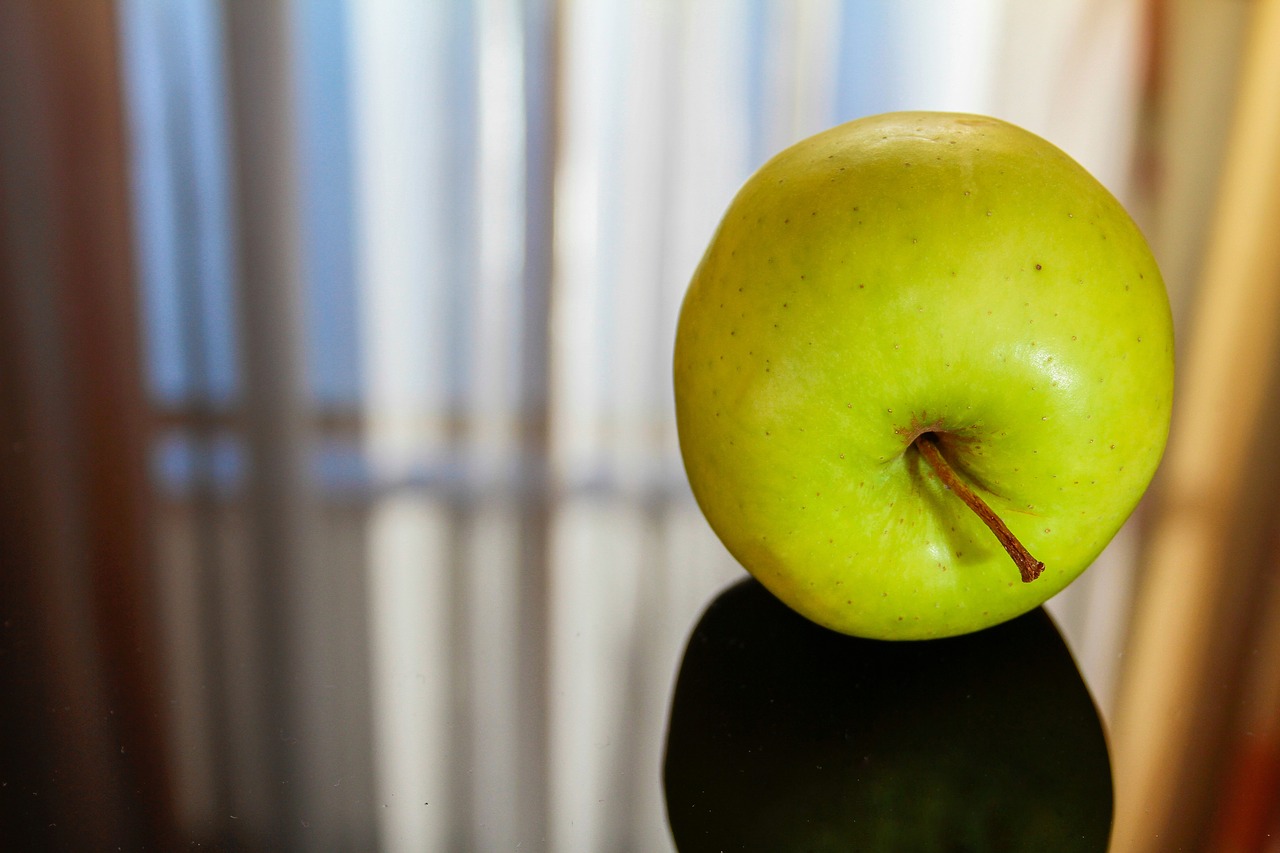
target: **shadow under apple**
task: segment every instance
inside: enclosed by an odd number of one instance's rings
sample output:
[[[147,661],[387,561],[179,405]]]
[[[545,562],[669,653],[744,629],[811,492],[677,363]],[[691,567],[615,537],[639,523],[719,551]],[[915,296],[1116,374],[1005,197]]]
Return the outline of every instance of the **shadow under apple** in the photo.
[[[1113,791],[1106,739],[1095,705],[1057,629],[1042,609],[977,633],[932,641],[882,642],[844,636],[815,625],[784,606],[753,579],[731,586],[712,603],[691,636],[677,681],[669,723],[664,778],[669,824],[680,853],[699,851],[1106,851],[1112,821]]]

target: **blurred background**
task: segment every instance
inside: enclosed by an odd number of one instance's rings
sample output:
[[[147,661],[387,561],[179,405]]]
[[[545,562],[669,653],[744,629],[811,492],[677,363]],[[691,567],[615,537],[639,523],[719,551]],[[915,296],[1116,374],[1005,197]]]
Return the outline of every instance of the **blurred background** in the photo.
[[[670,850],[660,784],[663,725],[684,640],[706,601],[741,572],[710,533],[689,494],[677,453],[669,375],[675,319],[688,278],[734,190],[777,149],[841,121],[893,109],[975,110],[1016,122],[1063,147],[1122,199],[1149,236],[1168,282],[1179,338],[1179,393],[1169,454],[1148,499],[1096,566],[1051,605],[1109,726],[1118,786],[1114,850],[1280,850],[1280,454],[1269,438],[1280,308],[1280,4],[1271,0],[806,0],[326,0],[241,3],[194,0],[9,0],[0,5],[0,839],[2,849]]]

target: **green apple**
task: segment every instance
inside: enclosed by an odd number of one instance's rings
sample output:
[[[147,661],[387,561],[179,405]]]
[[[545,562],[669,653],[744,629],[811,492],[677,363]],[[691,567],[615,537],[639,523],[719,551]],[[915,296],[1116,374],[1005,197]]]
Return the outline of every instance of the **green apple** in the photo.
[[[981,632],[923,643],[891,643],[840,635],[816,625],[785,607],[751,579],[721,594],[703,616],[688,643],[670,709],[663,774],[669,825],[680,853],[735,850],[788,851],[1019,851],[1089,853],[1106,850],[1113,817],[1113,786],[1107,744],[1097,709],[1060,635],[1042,608]]]
[[[801,142],[765,163],[735,197],[693,277],[681,310],[675,345],[674,386],[680,447],[694,495],[713,529],[740,563],[785,603],[824,626],[849,634],[883,639],[921,639],[971,632],[1027,612],[1062,589],[1092,562],[1132,512],[1158,466],[1168,435],[1173,379],[1173,335],[1168,299],[1158,268],[1139,230],[1113,196],[1065,153],[1030,133],[997,119],[965,114],[899,113],[854,120]]]

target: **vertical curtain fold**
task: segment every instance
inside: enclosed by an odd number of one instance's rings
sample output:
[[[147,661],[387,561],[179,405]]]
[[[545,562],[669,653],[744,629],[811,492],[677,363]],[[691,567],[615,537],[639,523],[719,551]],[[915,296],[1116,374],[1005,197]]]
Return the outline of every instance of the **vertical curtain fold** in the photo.
[[[124,122],[113,8],[109,3],[16,2],[0,8],[0,95],[6,118],[0,125],[0,450],[0,598],[5,696],[1,709],[4,789],[0,837],[11,849],[92,848],[108,841],[126,846],[174,843],[176,830],[170,784],[171,755],[163,734],[166,716],[149,536],[152,507],[146,462],[148,428],[129,219]]]

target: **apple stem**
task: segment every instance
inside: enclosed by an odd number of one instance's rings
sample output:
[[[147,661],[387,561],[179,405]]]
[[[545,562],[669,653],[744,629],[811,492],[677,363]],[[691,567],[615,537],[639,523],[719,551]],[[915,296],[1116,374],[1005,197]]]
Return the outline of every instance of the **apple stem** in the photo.
[[[953,494],[957,495],[991,530],[1018,567],[1023,583],[1030,583],[1040,576],[1045,567],[1043,563],[1035,559],[984,500],[966,484],[944,458],[932,434],[926,433],[918,436],[914,443],[922,455]]]

